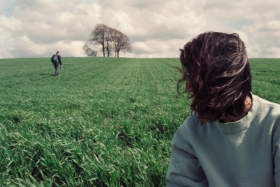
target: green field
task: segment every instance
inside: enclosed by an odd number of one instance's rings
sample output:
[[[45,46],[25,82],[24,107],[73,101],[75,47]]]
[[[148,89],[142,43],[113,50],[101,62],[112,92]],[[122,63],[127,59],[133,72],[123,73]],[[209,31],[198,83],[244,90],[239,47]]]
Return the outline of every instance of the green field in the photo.
[[[170,144],[174,133],[190,113],[186,96],[179,96],[176,91],[176,78],[180,76],[172,66],[180,66],[179,59],[140,59],[118,58],[63,58],[63,67],[59,72],[59,76],[53,77],[54,69],[49,58],[34,58],[30,59],[0,59],[0,76],[1,80],[0,95],[1,100],[0,115],[0,186],[95,186],[99,187],[112,186],[121,186],[158,187],[165,186],[165,178],[170,152]],[[250,59],[253,78],[253,93],[273,102],[280,103],[280,59]]]

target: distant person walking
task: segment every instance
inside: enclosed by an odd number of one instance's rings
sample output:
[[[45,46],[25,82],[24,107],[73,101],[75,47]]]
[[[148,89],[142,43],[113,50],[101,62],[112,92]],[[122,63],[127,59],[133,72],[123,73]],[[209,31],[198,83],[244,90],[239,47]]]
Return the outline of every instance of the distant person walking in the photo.
[[[62,64],[61,57],[59,53],[59,51],[57,51],[56,54],[53,55],[51,59],[52,62],[54,66],[55,70],[54,76],[57,76],[58,74],[58,69],[59,65],[61,69],[62,68]]]

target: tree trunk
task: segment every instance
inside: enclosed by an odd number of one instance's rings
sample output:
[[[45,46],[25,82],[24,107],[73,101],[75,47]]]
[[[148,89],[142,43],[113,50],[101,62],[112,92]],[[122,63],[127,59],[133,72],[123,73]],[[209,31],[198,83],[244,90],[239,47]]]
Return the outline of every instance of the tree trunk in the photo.
[[[109,41],[107,39],[107,57],[111,56],[110,55],[109,45]]]
[[[102,45],[103,57],[105,57],[105,48],[104,44]]]

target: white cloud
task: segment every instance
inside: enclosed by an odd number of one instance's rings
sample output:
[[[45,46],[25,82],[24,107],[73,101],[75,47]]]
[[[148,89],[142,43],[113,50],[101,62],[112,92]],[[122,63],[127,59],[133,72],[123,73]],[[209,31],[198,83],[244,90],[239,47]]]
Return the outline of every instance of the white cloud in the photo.
[[[235,32],[239,34],[244,41],[248,51],[249,57],[279,57],[280,21],[280,1],[270,0],[263,1],[259,0],[254,1],[248,0],[241,1],[207,0],[143,0],[139,1],[135,0],[120,0],[118,1],[108,0],[0,0],[0,20],[1,24],[0,31],[0,58],[49,56],[58,50],[65,56],[83,56],[84,54],[82,47],[96,24],[102,23],[119,30],[124,33],[130,38],[133,48],[132,53],[121,54],[121,56],[134,57],[178,57],[179,52],[178,49],[183,47],[185,43],[202,32],[209,31]]]

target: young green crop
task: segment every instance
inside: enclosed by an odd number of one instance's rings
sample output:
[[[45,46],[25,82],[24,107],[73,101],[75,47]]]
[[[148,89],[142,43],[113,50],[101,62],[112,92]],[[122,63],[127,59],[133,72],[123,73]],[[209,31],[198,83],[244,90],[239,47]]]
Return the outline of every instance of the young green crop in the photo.
[[[178,96],[176,89],[176,80],[180,75],[172,66],[180,67],[179,59],[140,59],[118,58],[63,58],[63,68],[59,70],[59,76],[53,77],[54,69],[49,58],[35,58],[33,59],[0,59],[1,79],[0,95],[1,99],[0,118],[0,186],[140,186],[165,186],[165,176],[170,154],[170,144],[174,133],[190,113],[188,106],[189,102],[186,96]],[[278,79],[280,69],[278,59],[252,59],[253,93],[272,101],[280,103],[279,91],[280,87]]]

